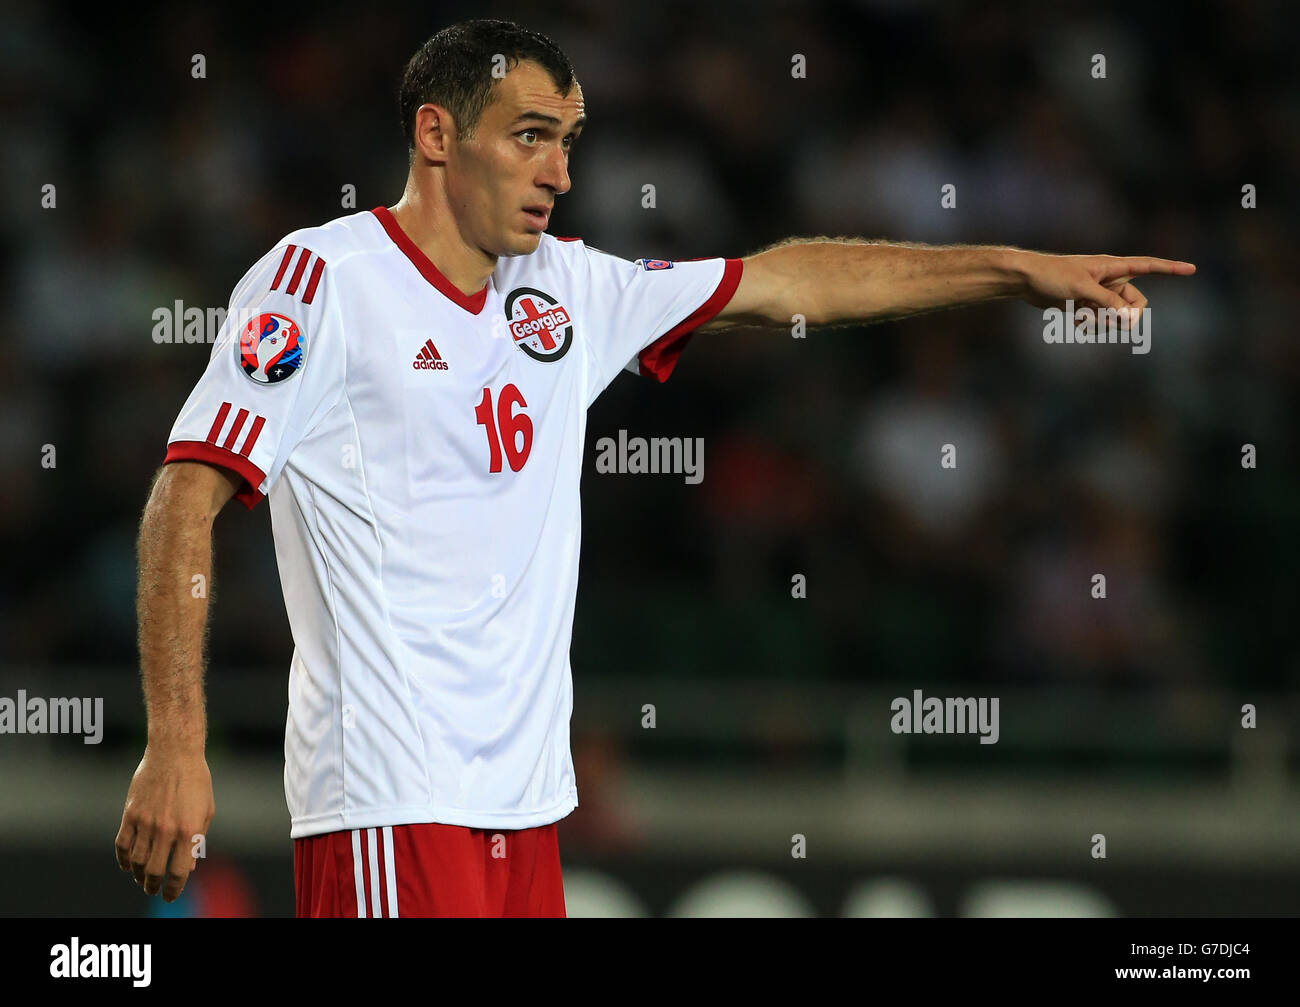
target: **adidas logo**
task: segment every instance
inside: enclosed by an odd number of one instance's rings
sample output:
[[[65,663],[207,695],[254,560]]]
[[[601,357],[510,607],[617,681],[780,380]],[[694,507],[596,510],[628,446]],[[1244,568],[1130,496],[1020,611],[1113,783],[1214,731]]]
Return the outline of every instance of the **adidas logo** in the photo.
[[[448,363],[441,358],[431,339],[427,339],[425,344],[417,354],[412,364],[413,369],[448,370]]]

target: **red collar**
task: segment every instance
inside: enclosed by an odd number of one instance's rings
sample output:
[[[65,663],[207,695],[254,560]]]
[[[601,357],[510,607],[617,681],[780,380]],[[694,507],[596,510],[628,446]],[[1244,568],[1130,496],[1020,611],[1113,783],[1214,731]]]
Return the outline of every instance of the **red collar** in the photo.
[[[371,210],[392,240],[407,257],[425,279],[441,293],[460,307],[473,314],[479,314],[484,306],[490,282],[473,295],[466,295],[447,279],[402,229],[389,209],[379,205]]]

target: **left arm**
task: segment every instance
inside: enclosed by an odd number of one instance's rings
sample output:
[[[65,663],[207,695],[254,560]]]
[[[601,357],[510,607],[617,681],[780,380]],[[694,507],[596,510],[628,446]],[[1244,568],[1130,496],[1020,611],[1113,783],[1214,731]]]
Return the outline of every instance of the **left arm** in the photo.
[[[1154,258],[1101,255],[1053,255],[1003,246],[934,246],[841,239],[793,239],[743,259],[742,279],[730,302],[700,331],[740,325],[789,326],[795,314],[804,316],[807,326],[868,323],[1015,296],[1039,307],[1060,306],[1069,298],[1079,307],[1142,311],[1148,302],[1130,281],[1134,276],[1158,273],[1189,276],[1196,270],[1192,263]]]

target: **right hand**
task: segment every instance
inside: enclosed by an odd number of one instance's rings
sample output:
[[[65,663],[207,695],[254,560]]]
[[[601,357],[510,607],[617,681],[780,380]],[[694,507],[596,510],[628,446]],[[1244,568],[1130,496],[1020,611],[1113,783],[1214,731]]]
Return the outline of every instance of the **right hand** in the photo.
[[[179,896],[195,866],[194,847],[197,837],[206,835],[215,811],[211,775],[202,751],[155,749],[147,745],[143,757],[132,778],[124,808],[121,826],[115,840],[116,859],[121,869],[130,872],[148,896],[161,893],[165,902],[171,903]]]

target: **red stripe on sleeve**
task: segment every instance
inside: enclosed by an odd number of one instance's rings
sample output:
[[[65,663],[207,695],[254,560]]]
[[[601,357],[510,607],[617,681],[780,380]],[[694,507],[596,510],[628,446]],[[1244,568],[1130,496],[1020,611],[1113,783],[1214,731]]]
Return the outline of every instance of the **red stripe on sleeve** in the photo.
[[[248,457],[252,449],[255,444],[265,422],[265,417],[258,415],[255,419],[245,440],[239,451],[240,456]]]
[[[286,249],[270,289],[276,289],[281,281],[295,250],[296,246],[290,243]]]
[[[225,420],[231,408],[231,402],[223,402],[206,438],[206,442],[214,444],[225,422]]]
[[[232,428],[221,446],[227,450],[232,450],[235,441],[249,413],[246,408],[241,408],[235,418]]]
[[[302,300],[304,304],[308,304],[312,303],[313,299],[325,265],[325,260],[317,257],[306,289],[303,295]]]
[[[285,292],[292,295],[296,292],[298,285],[305,270],[306,265],[313,253],[308,249],[304,247],[301,251],[299,258],[289,283]]]

